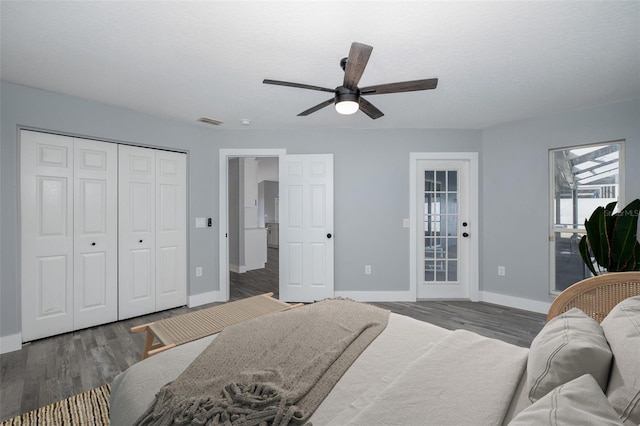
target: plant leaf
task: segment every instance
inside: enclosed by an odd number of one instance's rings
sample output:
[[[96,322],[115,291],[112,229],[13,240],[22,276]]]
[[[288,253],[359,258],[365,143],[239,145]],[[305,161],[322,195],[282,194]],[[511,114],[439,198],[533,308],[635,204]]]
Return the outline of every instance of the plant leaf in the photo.
[[[606,205],[604,209],[605,209],[605,215],[608,216],[612,216],[613,214],[613,212],[617,203],[617,200]]]
[[[587,235],[588,242],[596,262],[603,268],[608,269],[609,263],[610,253],[607,235],[607,228],[606,223],[605,208],[601,207],[596,208],[589,219],[585,221],[585,228]]]
[[[640,210],[640,199],[636,199],[629,204],[613,216],[613,229],[611,235],[611,262],[616,271],[620,271],[625,270],[627,264],[628,264],[635,253],[635,247],[637,242],[638,217]],[[635,267],[635,261],[630,267]]]
[[[586,234],[580,238],[579,244],[579,251],[584,263],[592,273],[594,276],[598,275],[591,260],[591,256],[588,249],[587,238]]]

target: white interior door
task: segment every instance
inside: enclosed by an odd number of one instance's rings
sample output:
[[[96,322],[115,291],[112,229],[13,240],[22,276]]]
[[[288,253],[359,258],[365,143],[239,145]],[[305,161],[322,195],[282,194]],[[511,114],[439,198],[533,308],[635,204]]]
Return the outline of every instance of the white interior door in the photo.
[[[21,270],[22,304],[22,339],[26,341],[70,331],[73,325],[73,138],[30,131],[21,131],[20,159],[21,187]]]
[[[118,231],[117,227],[118,203],[117,187],[118,177],[118,156],[116,144],[82,139],[74,139],[74,310],[74,329],[84,328],[117,320],[118,307],[117,294],[118,289],[117,274],[118,265],[117,252]]]
[[[280,280],[279,291],[281,300],[293,302],[311,302],[334,296],[333,255],[334,251],[333,226],[333,154],[313,154],[311,155],[290,155],[282,156],[279,168],[280,180],[279,198],[280,216],[279,220],[280,242],[279,250]]]
[[[155,151],[151,149],[119,145],[119,320],[154,312],[156,307],[156,288],[155,231],[156,227],[155,218],[156,201],[155,178]]]
[[[186,304],[186,154],[163,151],[156,151],[156,260],[157,264],[156,279],[156,310],[162,310],[184,305]]]
[[[470,298],[470,243],[473,232],[469,198],[469,160],[418,160],[416,177],[417,199],[417,268],[417,298],[422,299],[449,299]]]

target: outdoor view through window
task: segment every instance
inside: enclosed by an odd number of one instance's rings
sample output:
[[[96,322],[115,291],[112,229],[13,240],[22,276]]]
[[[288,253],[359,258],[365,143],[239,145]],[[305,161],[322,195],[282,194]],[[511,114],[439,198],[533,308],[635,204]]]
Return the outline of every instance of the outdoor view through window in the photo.
[[[565,289],[572,284],[591,275],[581,259],[578,247],[579,240],[584,234],[584,222],[598,206],[603,206],[614,201],[620,202],[621,187],[620,178],[622,166],[623,141],[595,145],[581,146],[550,150],[551,192],[551,292],[556,293]],[[617,204],[616,208],[624,207]]]

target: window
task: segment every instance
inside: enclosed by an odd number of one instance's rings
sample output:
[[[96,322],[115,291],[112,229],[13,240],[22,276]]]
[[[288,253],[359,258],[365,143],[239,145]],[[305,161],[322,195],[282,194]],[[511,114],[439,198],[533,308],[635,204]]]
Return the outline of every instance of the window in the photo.
[[[584,235],[584,222],[598,206],[603,206],[616,200],[619,208],[622,203],[623,150],[624,146],[622,140],[600,144],[580,146],[550,150],[551,195],[550,228],[551,280],[551,293],[555,294],[565,289],[574,283],[590,276],[590,272],[583,264],[578,248],[579,239]]]

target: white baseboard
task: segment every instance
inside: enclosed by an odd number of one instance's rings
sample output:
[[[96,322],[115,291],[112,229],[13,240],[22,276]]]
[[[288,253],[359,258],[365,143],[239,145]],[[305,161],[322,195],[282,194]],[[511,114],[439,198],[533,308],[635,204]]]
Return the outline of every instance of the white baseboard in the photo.
[[[545,314],[548,312],[551,302],[545,302],[533,300],[484,291],[479,291],[479,297],[480,301],[529,311]]]
[[[228,269],[232,272],[239,273],[244,273],[253,270],[260,269],[264,269],[266,266],[265,262],[260,264],[250,265],[241,266],[230,264]]]
[[[545,314],[548,312],[551,303],[533,300],[483,291],[479,291],[479,301]],[[358,301],[367,302],[416,302],[415,293],[408,291],[335,291],[333,296],[348,298]],[[213,291],[194,295],[188,297],[188,304],[189,308],[215,302],[223,302],[220,291]],[[2,351],[8,345],[15,340],[17,343],[17,350],[21,348],[21,334],[10,336],[1,337]],[[13,348],[16,343],[13,343]]]
[[[548,312],[551,303],[533,300],[483,291],[478,292],[478,300],[480,301],[545,314]],[[415,293],[408,291],[334,291],[335,297],[341,297],[350,298],[357,301],[370,302],[416,302],[416,297]]]
[[[408,291],[335,291],[333,296],[348,298],[358,301],[367,302],[415,302],[416,300],[415,293]]]
[[[191,308],[214,302],[222,302],[221,291],[213,291],[204,293],[188,296],[188,307]]]
[[[5,336],[0,336],[0,354],[2,354],[19,350],[22,348],[22,340],[21,333]]]
[[[263,269],[265,268],[266,264],[264,263],[258,263],[256,264],[248,265],[244,266],[244,267],[242,272],[247,272],[252,270]]]

